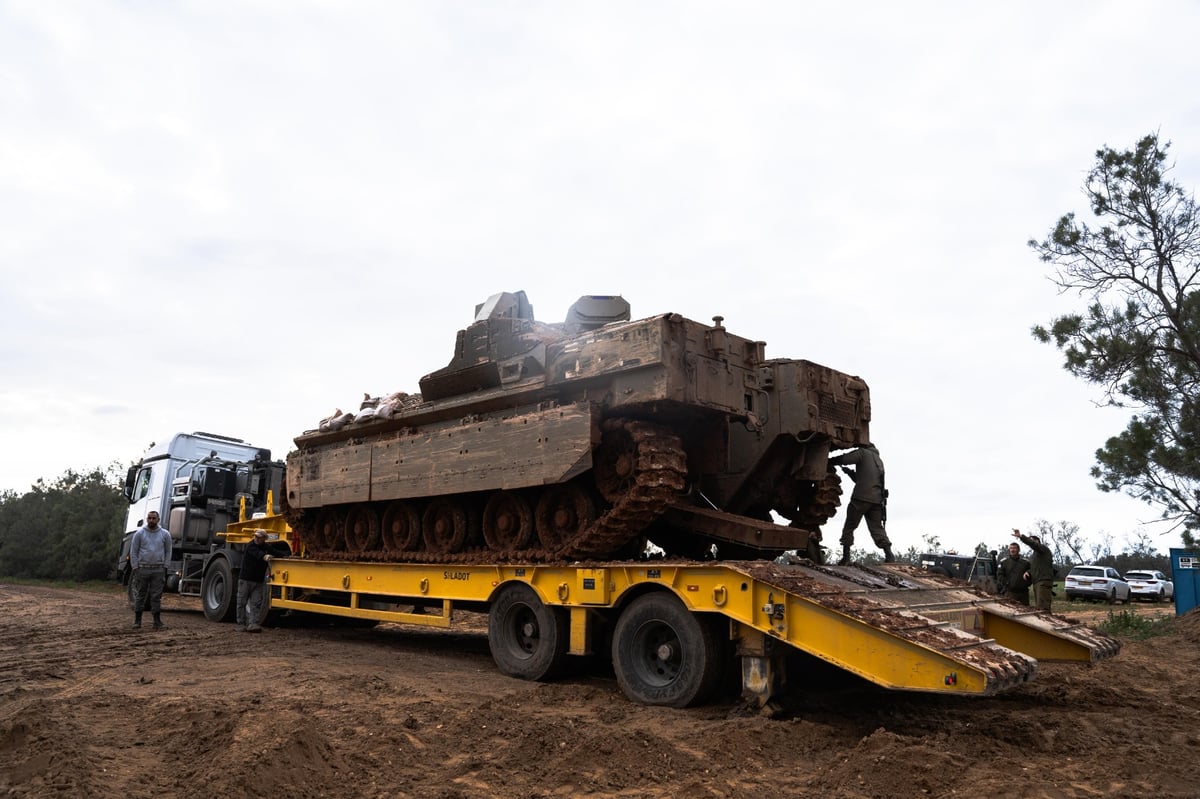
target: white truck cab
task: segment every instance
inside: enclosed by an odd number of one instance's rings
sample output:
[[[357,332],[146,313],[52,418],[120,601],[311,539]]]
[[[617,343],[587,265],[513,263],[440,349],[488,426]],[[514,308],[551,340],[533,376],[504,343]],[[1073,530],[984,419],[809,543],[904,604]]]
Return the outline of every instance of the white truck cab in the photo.
[[[168,569],[167,591],[199,596],[205,561],[215,548],[225,546],[218,534],[224,532],[229,523],[237,521],[244,502],[247,512],[278,512],[278,508],[266,508],[268,490],[279,498],[283,471],[283,462],[271,461],[270,451],[234,438],[201,432],[175,434],[164,443],[152,445],[137,465],[129,468],[123,493],[130,504],[117,566],[120,580],[127,584],[129,580],[129,547],[132,536],[143,523],[148,512],[158,511],[161,525],[170,532],[173,542],[172,562]]]

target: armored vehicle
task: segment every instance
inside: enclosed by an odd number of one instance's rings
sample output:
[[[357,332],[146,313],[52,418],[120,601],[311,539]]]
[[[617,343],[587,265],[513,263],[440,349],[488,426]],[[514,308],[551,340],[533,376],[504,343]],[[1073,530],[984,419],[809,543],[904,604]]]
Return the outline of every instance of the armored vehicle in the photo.
[[[585,296],[576,301],[561,324],[538,323],[525,292],[496,294],[477,307],[474,321],[458,333],[453,360],[420,380],[420,393],[365,399],[357,413],[337,413],[295,439],[297,449],[287,458],[286,515],[312,555],[328,559],[428,562],[554,562],[635,557],[652,543],[669,555],[696,558],[772,558],[790,549],[819,560],[820,527],[840,505],[841,485],[828,460],[829,452],[869,443],[869,389],[862,379],[809,361],[765,358],[765,343],[728,332],[719,316],[706,325],[669,312],[631,322],[629,302],[618,296]]]

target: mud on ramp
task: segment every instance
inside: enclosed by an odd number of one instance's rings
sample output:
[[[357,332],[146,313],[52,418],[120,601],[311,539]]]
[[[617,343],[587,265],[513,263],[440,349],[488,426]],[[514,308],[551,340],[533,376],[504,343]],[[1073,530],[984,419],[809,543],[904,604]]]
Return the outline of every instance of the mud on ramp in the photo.
[[[581,666],[558,684],[536,684],[505,678],[492,665],[481,623],[455,633],[384,625],[372,630],[276,628],[256,637],[207,621],[191,601],[168,597],[165,632],[130,632],[123,595],[0,584],[0,796],[45,797],[263,796],[307,797],[770,797],[818,795],[828,799],[1020,796],[1065,799],[1144,795],[1171,799],[1200,796],[1200,686],[1193,667],[1200,652],[1200,613],[1183,617],[1170,637],[1127,643],[1118,657],[1093,666],[1042,664],[1035,682],[993,698],[894,694],[813,663],[796,716],[777,722],[747,714],[735,700],[687,710],[641,707],[625,701],[612,676]]]

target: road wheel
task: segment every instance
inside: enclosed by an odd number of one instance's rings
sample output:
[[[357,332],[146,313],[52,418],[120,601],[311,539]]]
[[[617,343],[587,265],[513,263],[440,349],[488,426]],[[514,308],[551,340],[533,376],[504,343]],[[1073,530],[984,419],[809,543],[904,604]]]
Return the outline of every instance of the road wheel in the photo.
[[[562,608],[546,607],[534,590],[524,583],[510,583],[500,589],[489,608],[488,637],[490,650],[497,667],[506,675],[528,680],[544,680],[553,678],[561,671],[566,655],[568,636],[567,614]]]
[[[470,505],[445,497],[433,499],[426,508],[422,517],[422,535],[426,551],[438,554],[448,554],[463,551],[475,538],[473,532],[478,523],[478,513],[473,513]]]
[[[381,538],[381,529],[379,515],[369,503],[361,503],[351,507],[348,511],[345,520],[345,537],[348,551],[357,554],[365,554],[378,550]]]
[[[597,503],[589,491],[577,482],[550,486],[542,495],[538,502],[535,514],[536,533],[543,547],[553,551],[568,543],[585,530],[598,518]]]
[[[201,590],[202,603],[205,616],[210,622],[231,622],[236,616],[236,581],[229,562],[223,557],[217,557],[211,564],[203,576]]]
[[[1115,588],[1110,590],[1106,600],[1109,605],[1116,605],[1116,592]]]
[[[334,507],[326,507],[319,510],[313,530],[313,535],[318,549],[341,551],[345,551],[344,521],[340,508]]]
[[[521,495],[508,491],[499,491],[490,496],[484,509],[482,523],[484,540],[490,550],[501,552],[526,549],[534,539],[534,514],[529,502]]]
[[[390,503],[383,512],[381,528],[383,546],[386,551],[404,552],[417,550],[421,541],[421,517],[416,506],[409,502],[397,500]]]
[[[629,699],[642,704],[684,707],[704,701],[713,691],[721,676],[722,653],[714,627],[703,615],[690,612],[675,596],[663,593],[654,593],[637,598],[621,615],[614,630],[612,649],[612,659],[619,686]]]

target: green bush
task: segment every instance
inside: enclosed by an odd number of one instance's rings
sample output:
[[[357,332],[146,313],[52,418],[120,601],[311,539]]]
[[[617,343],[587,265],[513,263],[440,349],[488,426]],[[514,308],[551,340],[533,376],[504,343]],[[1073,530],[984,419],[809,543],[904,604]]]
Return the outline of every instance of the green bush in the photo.
[[[1138,614],[1128,609],[1123,609],[1119,611],[1109,611],[1108,618],[1096,626],[1098,630],[1112,636],[1132,640],[1142,640],[1167,634],[1172,630],[1175,620],[1174,616],[1167,616],[1155,618]]]
[[[0,576],[7,577],[79,581],[100,580],[112,577],[118,555],[127,503],[121,493],[121,479],[115,464],[107,470],[97,468],[85,473],[69,470],[49,485],[40,479],[27,493],[19,495],[11,491],[0,492]]]

